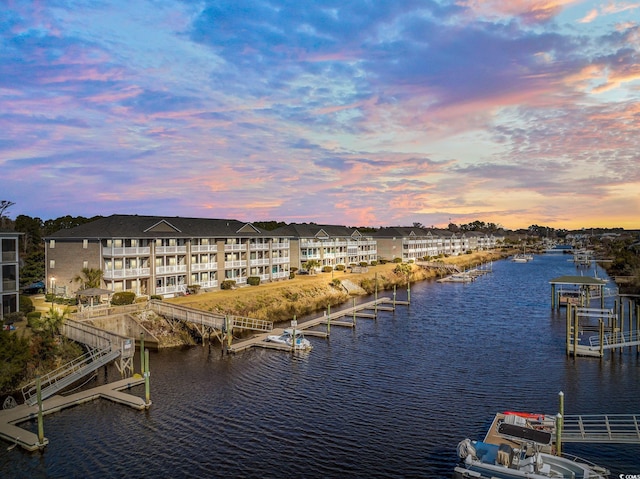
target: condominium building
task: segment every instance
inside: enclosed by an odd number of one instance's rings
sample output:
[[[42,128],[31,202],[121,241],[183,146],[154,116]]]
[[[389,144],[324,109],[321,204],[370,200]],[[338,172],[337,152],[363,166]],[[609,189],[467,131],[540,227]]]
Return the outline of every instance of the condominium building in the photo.
[[[11,232],[0,232],[0,296],[1,300],[0,321],[6,315],[19,311],[19,253],[18,244],[21,233]]]
[[[404,262],[420,260],[429,257],[436,257],[441,255],[454,256],[471,251],[484,250],[496,247],[499,237],[478,232],[454,232],[438,229],[428,229],[417,227],[387,227],[377,230],[374,237],[377,242],[378,255],[381,260],[393,261],[398,259]]]
[[[363,263],[370,264],[378,259],[377,243],[371,234],[364,233],[355,228],[334,225],[302,224],[291,224],[280,228],[272,232],[288,238],[290,244],[291,266],[300,269],[304,269],[308,261],[313,260],[318,262],[320,271],[325,265],[334,268],[339,265],[348,266]]]
[[[188,286],[198,286],[203,290],[218,290],[224,280],[232,280],[239,285],[246,284],[249,277],[259,277],[262,282],[289,278],[290,263],[288,238],[263,231],[251,224],[235,220],[126,215],[114,215],[66,230],[61,230],[45,238],[47,287],[58,294],[73,295],[79,288],[83,269],[100,269],[103,273],[103,287],[111,291],[131,291],[139,295],[159,295],[169,297],[185,292]]]

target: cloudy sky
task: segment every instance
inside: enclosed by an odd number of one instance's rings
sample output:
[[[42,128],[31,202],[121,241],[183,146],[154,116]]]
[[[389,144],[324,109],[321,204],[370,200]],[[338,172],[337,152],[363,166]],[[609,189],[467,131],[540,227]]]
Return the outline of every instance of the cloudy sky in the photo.
[[[3,0],[0,15],[0,199],[14,202],[7,216],[23,214],[47,219],[67,215],[145,214],[373,226],[491,222],[513,229],[535,224],[559,228],[608,227],[640,228],[640,1],[505,0],[193,0]]]

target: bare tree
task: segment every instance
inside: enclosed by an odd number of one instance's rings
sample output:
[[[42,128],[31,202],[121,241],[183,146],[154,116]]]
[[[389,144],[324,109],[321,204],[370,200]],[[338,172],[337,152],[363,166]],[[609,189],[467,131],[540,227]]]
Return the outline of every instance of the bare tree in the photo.
[[[6,210],[15,204],[16,203],[6,200],[1,200],[0,203],[0,228],[4,228],[4,216],[5,210]]]

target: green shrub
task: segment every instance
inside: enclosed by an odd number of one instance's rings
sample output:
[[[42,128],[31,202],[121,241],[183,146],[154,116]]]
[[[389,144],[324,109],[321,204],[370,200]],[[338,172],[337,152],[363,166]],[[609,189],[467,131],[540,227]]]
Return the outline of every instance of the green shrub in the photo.
[[[152,295],[151,294],[150,299],[155,300],[163,300],[163,297],[160,295]]]
[[[134,304],[136,295],[132,292],[124,291],[114,293],[111,300],[111,304],[115,306],[126,305]]]
[[[20,295],[19,302],[19,311],[25,314],[27,314],[35,310],[35,306],[33,305],[33,301],[29,297],[24,295]]]
[[[257,286],[259,285],[261,281],[260,277],[256,276],[251,276],[247,278],[247,284],[253,286]]]
[[[195,284],[193,285],[191,285],[187,286],[187,289],[190,294],[198,294],[200,289],[201,289],[201,285]]]
[[[327,265],[322,268],[322,272],[327,273],[334,271],[332,267]]]
[[[376,266],[378,263],[378,261],[374,260],[375,261],[371,261],[370,264],[372,266]]]
[[[234,280],[224,280],[221,284],[221,286],[220,286],[222,290],[229,290],[234,288],[236,284],[236,281]]]
[[[337,278],[334,278],[331,283],[333,287],[340,287],[341,285],[341,280]]]
[[[402,263],[402,258],[398,257],[396,258],[394,258],[393,262],[396,263]]]
[[[39,311],[33,311],[27,314],[27,326],[30,327],[37,327],[40,323],[42,313]]]
[[[367,267],[368,265],[369,264],[365,261],[362,261],[358,264],[362,267]]]
[[[344,264],[338,264],[340,265],[336,265],[335,268],[336,271],[344,271],[346,268]]]

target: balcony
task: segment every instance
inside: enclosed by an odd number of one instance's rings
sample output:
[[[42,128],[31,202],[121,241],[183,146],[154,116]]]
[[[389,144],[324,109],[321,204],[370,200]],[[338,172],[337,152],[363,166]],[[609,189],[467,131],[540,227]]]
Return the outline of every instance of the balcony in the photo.
[[[194,253],[200,253],[217,252],[218,250],[217,245],[213,244],[215,245],[192,245],[191,248],[191,252]]]
[[[105,270],[104,273],[104,279],[110,280],[119,279],[125,279],[142,277],[146,277],[150,276],[150,268],[129,268],[125,269]]]
[[[4,279],[2,282],[2,292],[13,292],[17,291],[17,282],[16,280],[12,280]]]
[[[213,271],[217,270],[217,263],[192,263],[191,266],[191,271],[195,272],[200,271]]]
[[[249,250],[252,251],[267,251],[271,248],[270,247],[268,243],[249,243]]]
[[[267,266],[271,263],[270,262],[269,258],[263,258],[259,259],[255,259],[249,260],[249,265],[252,266]]]
[[[194,283],[200,285],[201,288],[217,288],[218,286],[218,281],[216,280],[212,280],[210,281],[204,281]]]
[[[150,256],[150,247],[104,247],[103,250],[103,256],[107,257],[124,256]]]
[[[186,253],[187,251],[187,247],[183,245],[181,246],[160,246],[156,247],[155,251],[157,255],[168,254]]]
[[[273,258],[272,259],[272,264],[287,264],[290,262],[290,258],[288,257],[275,257]]]
[[[243,268],[247,267],[247,261],[245,260],[235,260],[233,261],[225,261],[224,264],[225,269],[239,268]]]
[[[157,266],[155,270],[157,275],[162,275],[178,273],[187,273],[187,265],[173,265],[171,266]]]
[[[290,245],[288,241],[284,242],[274,242],[272,243],[271,248],[272,250],[279,249],[289,249]]]
[[[284,271],[280,271],[282,272],[275,272],[271,274],[271,278],[274,279],[288,278],[290,274],[291,273]]]
[[[244,244],[225,244],[224,247],[224,251],[226,252],[243,251],[243,252],[247,250],[246,245]]]
[[[18,256],[17,252],[13,251],[3,251],[2,254],[2,262],[4,263],[8,263],[17,262],[18,260]]]

